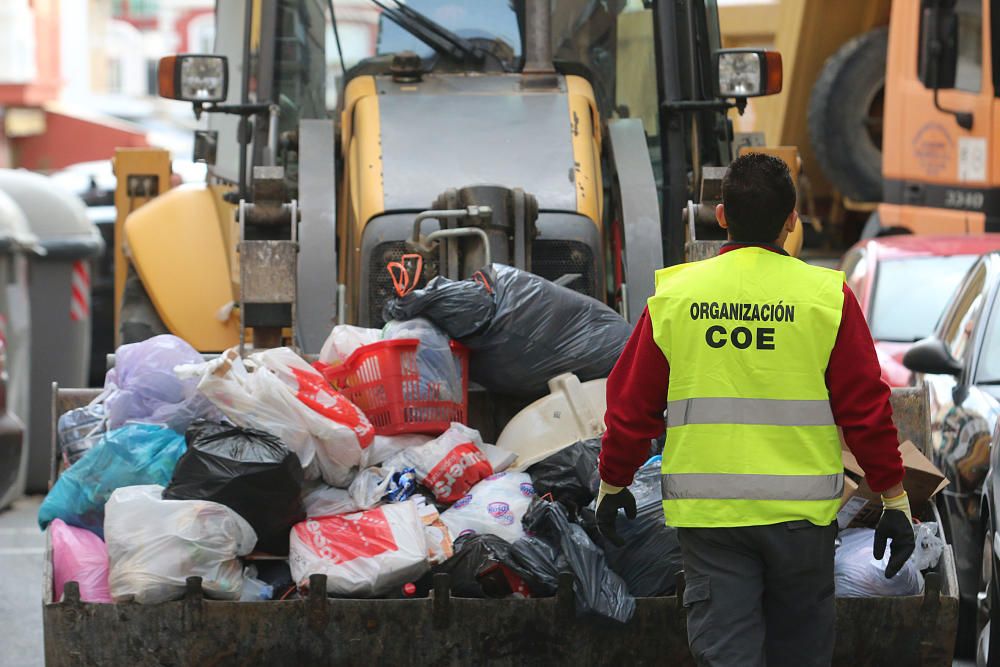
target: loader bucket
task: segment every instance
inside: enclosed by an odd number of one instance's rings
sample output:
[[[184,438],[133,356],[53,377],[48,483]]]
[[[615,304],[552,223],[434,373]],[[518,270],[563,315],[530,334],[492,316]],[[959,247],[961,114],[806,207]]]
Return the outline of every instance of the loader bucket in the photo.
[[[685,612],[677,597],[683,595],[683,575],[679,576],[678,595],[637,599],[634,617],[624,625],[598,617],[577,617],[572,574],[561,575],[557,596],[546,598],[469,599],[453,596],[448,574],[436,575],[431,597],[410,599],[339,599],[325,596],[325,575],[311,575],[309,592],[303,599],[257,602],[205,600],[199,577],[191,577],[183,600],[147,605],[134,603],[98,604],[81,602],[76,582],[66,583],[63,600],[53,600],[52,557],[48,547],[42,593],[46,664],[53,666],[85,664],[426,664],[449,665],[484,664],[504,666],[617,664],[694,666],[687,644]],[[927,576],[923,596],[837,599],[837,640],[833,665],[847,667],[898,665],[951,666],[958,612],[958,589],[952,549],[947,546],[937,568]],[[926,442],[927,401],[924,389],[894,390],[892,400],[901,434],[917,443]],[[56,390],[53,399],[53,417],[93,400],[98,390]],[[938,520],[933,504],[926,519]]]

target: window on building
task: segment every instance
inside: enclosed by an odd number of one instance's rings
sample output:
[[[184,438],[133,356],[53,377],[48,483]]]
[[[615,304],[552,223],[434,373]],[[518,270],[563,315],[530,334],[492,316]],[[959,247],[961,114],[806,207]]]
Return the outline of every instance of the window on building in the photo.
[[[159,9],[160,0],[112,0],[112,15],[116,17],[129,17],[144,18],[156,16]]]

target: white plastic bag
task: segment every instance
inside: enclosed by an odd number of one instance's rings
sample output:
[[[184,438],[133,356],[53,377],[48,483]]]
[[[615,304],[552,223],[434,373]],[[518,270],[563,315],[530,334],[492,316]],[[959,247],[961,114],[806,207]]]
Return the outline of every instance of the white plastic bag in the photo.
[[[438,501],[446,503],[455,502],[468,492],[477,482],[495,473],[483,448],[483,442],[477,431],[459,423],[453,423],[445,433],[421,446],[409,448],[390,458],[384,465],[397,469],[410,468],[415,470],[419,482],[432,491]]]
[[[460,499],[441,515],[442,522],[447,526],[452,537],[456,539],[465,534],[492,534],[512,543],[525,536],[521,523],[534,495],[534,490],[530,476],[526,473],[503,472],[494,474],[476,485],[468,494]]]
[[[292,577],[300,588],[308,588],[310,574],[325,574],[327,578],[327,592],[343,596],[371,597],[386,594],[422,576],[429,568],[425,528],[413,500],[385,505],[364,512],[310,519],[295,525],[291,531],[289,563]]]
[[[319,361],[326,364],[334,365],[342,363],[355,352],[358,348],[381,340],[382,331],[378,329],[371,329],[347,325],[336,325],[332,330],[321,349],[319,356]]]
[[[181,377],[194,375],[201,378],[197,389],[238,426],[263,430],[276,435],[299,456],[307,480],[320,477],[330,485],[344,487],[349,484],[362,460],[364,448],[373,441],[374,429],[360,410],[328,385],[318,373],[287,348],[252,354],[245,364],[233,348],[218,359],[204,364],[177,367],[175,371]],[[291,385],[302,388],[297,393]]]
[[[345,514],[359,511],[363,509],[357,505],[348,490],[330,486],[320,480],[314,487],[307,491],[304,490],[303,501],[307,517],[315,517]]]
[[[928,567],[935,565],[943,550],[944,543],[936,534],[937,524],[921,524],[916,537],[916,548],[913,555],[893,578],[887,579],[884,573],[891,554],[891,543],[883,558],[878,560],[873,557],[874,530],[867,528],[847,529],[840,533],[841,545],[837,548],[835,558],[835,574],[836,596],[841,597],[872,597],[917,595],[923,592],[924,580],[921,570],[924,563]]]
[[[140,603],[156,603],[183,597],[188,576],[200,576],[205,594],[211,598],[237,600],[242,595],[243,569],[238,557],[250,554],[258,539],[252,527],[238,513],[219,503],[195,500],[161,500],[162,486],[145,485],[118,488],[107,503],[104,525],[110,563],[109,585],[112,596],[116,601],[134,600]]]
[[[370,467],[362,470],[356,475],[348,490],[352,500],[361,509],[371,509],[378,505],[387,493],[392,481],[392,474],[397,471],[391,467]]]
[[[396,454],[405,449],[422,445],[432,440],[432,436],[421,434],[400,434],[402,435],[389,436],[375,435],[372,445],[364,450],[362,467],[367,467],[380,465]]]
[[[918,570],[923,571],[933,568],[937,565],[945,547],[945,542],[939,535],[939,525],[935,522],[923,522],[917,526],[915,541],[915,549],[911,559]]]

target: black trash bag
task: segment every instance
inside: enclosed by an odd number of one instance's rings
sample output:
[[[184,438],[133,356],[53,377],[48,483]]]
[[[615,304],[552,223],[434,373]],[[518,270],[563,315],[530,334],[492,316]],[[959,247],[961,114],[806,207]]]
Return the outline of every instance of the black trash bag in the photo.
[[[226,505],[245,518],[258,534],[257,550],[278,555],[287,555],[289,550],[289,532],[292,526],[306,518],[301,496],[303,473],[299,458],[275,436],[263,431],[242,428],[221,422],[197,420],[186,431],[187,450],[178,461],[170,483],[163,492],[163,499],[206,500]]]
[[[529,467],[526,471],[531,477],[536,494],[540,497],[550,493],[552,498],[567,507],[571,516],[575,516],[595,499],[599,477],[597,467],[601,444],[601,438],[593,438],[575,443],[558,451]]]
[[[583,381],[606,377],[611,371],[633,329],[618,313],[596,300],[535,275],[505,265],[494,264],[477,273],[479,280],[453,281],[439,277],[432,280],[427,287],[386,303],[383,316],[388,320],[425,317],[470,349],[470,378],[491,391],[515,396],[536,397],[546,393],[548,380],[563,373],[574,373]]]
[[[450,583],[452,594],[458,597],[483,598],[502,598],[510,595],[515,587],[502,569],[507,568],[508,573],[521,580],[531,593],[543,589],[544,585],[538,582],[532,572],[519,566],[511,557],[512,545],[501,538],[490,534],[466,534],[454,541],[454,554],[445,561],[435,566],[417,585],[417,590],[422,592],[432,589],[433,574],[448,573],[451,577]]]
[[[558,503],[538,499],[529,509],[523,520],[525,528],[559,551],[566,561],[573,575],[578,614],[595,613],[623,623],[631,618],[635,610],[635,600],[629,593],[624,581],[608,567],[603,551],[593,542],[581,526],[570,522],[564,508]]]
[[[521,569],[531,573],[535,583],[532,593],[537,597],[551,596],[556,594],[558,587],[558,579],[561,572],[570,571],[569,564],[557,548],[538,537],[529,535],[511,544],[511,558]]]
[[[287,560],[262,560],[253,561],[258,573],[257,578],[272,587],[273,592],[272,599],[286,599],[293,594],[297,587],[291,575],[290,568]]]
[[[677,574],[683,569],[681,552],[676,528],[665,525],[660,486],[661,473],[659,465],[648,465],[639,469],[632,484],[629,488],[636,500],[638,514],[634,520],[628,520],[620,511],[616,521],[616,530],[625,543],[622,547],[618,547],[605,540],[597,528],[596,518],[592,509],[582,512],[583,522],[589,535],[604,551],[609,567],[624,580],[630,593],[636,597],[651,597],[675,594]]]
[[[493,318],[496,307],[492,294],[482,284],[472,280],[456,281],[439,276],[431,280],[423,289],[419,289],[402,298],[391,298],[383,308],[383,319],[388,322],[395,320],[407,320],[423,317],[434,323],[452,338],[458,340],[475,335],[487,327]]]

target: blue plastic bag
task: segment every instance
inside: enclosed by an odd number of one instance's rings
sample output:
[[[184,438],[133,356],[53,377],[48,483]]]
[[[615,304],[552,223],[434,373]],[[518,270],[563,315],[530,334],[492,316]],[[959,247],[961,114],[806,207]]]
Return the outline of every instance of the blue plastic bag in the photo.
[[[44,500],[39,510],[38,523],[43,530],[56,517],[68,524],[88,529],[103,538],[104,506],[115,489],[127,486],[154,484],[165,486],[170,482],[176,463],[186,448],[184,436],[161,425],[143,424],[128,424],[121,428],[108,432],[71,467],[62,474]]]

